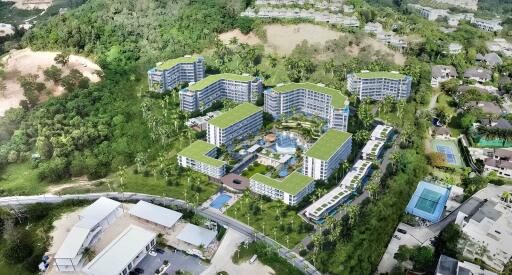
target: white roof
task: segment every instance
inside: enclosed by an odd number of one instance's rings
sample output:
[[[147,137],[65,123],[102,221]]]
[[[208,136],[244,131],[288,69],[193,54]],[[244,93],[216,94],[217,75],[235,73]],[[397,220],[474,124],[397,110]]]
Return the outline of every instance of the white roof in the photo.
[[[371,139],[387,139],[389,135],[389,134],[393,128],[391,126],[383,125],[377,125],[374,129],[371,134]],[[384,133],[385,137],[380,136]]]
[[[256,152],[256,150],[260,148],[260,145],[256,144],[252,145],[249,149],[246,150],[250,153],[252,153]]]
[[[92,219],[98,221],[98,222],[102,220],[110,214],[119,207],[122,205],[118,202],[105,197],[101,197],[83,210],[79,215],[81,219]]]
[[[182,241],[186,242],[195,246],[200,246],[201,244],[206,247],[213,241],[216,236],[216,232],[207,229],[191,224],[187,224],[183,230],[177,235],[177,238]]]
[[[78,227],[80,226],[74,226],[71,230],[67,235],[63,243],[57,252],[54,258],[62,258],[71,259],[75,258],[78,254],[90,231],[88,228]]]
[[[156,233],[131,224],[130,226],[113,241],[102,251],[85,267],[85,271],[90,274],[97,275],[118,275],[145,247],[147,245],[156,237]]]
[[[372,153],[372,149],[375,147],[376,148],[373,153],[377,154],[381,149],[384,145],[384,142],[379,140],[369,140],[364,147],[363,146],[362,152],[367,154]]]
[[[129,214],[149,221],[169,228],[173,226],[180,218],[182,214],[178,212],[156,205],[146,202],[141,200],[134,206],[129,210]]]

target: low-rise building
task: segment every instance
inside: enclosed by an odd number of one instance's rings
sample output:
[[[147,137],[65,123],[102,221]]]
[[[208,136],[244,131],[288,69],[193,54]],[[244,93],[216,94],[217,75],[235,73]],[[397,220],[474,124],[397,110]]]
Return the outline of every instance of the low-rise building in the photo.
[[[503,115],[504,113],[503,109],[497,104],[493,102],[481,101],[469,101],[468,104],[469,108],[473,109],[474,108],[479,108],[481,109],[483,113],[488,114],[499,116]]]
[[[503,62],[500,56],[493,52],[482,55],[477,53],[476,60],[484,63],[491,68],[496,66],[499,65],[503,64]]]
[[[481,204],[477,211],[470,213],[458,212],[455,223],[461,227],[463,234],[467,237],[459,243],[463,246],[463,256],[471,259],[478,258],[494,269],[501,272],[504,268],[505,264],[510,261],[512,254],[512,226],[510,221],[512,221],[512,211],[509,204],[491,197],[491,199]]]
[[[194,57],[192,56],[187,56],[179,58],[164,61],[166,62],[157,63],[157,66],[147,71],[148,77],[149,90],[159,92],[163,92],[174,89],[180,84],[201,81],[204,77],[205,71],[204,58],[199,56]]]
[[[268,176],[257,173],[250,178],[250,190],[256,193],[267,196],[275,200],[280,200],[289,205],[295,205],[301,201],[307,195],[314,191],[315,187],[315,182],[313,178],[304,175],[296,171],[295,171],[283,179],[275,179]]]
[[[262,92],[263,88],[261,79],[247,75],[240,75],[225,73],[221,74],[211,75],[198,82],[190,84],[187,88],[183,89],[179,92],[180,100],[180,109],[186,112],[192,112],[196,110],[200,110],[202,111],[210,107],[216,101],[227,99],[239,103],[248,102],[255,103],[259,96]]]
[[[236,139],[240,140],[249,135],[258,133],[263,124],[263,118],[262,120],[263,113],[262,109],[250,103],[243,103],[235,107],[208,121],[207,136],[207,141],[212,144],[219,146],[224,144],[229,145]]]
[[[383,31],[383,25],[377,22],[370,22],[365,25],[364,30],[367,33],[379,33]]]
[[[177,155],[178,163],[181,167],[188,168],[207,175],[214,178],[218,179],[225,175],[226,163],[218,159],[216,159],[217,155],[217,148],[211,144],[201,140],[198,140],[193,143],[181,151]]]
[[[341,163],[347,159],[351,152],[352,146],[352,136],[350,133],[333,129],[329,129],[326,133],[319,138],[304,154],[303,171],[304,174],[315,179],[320,179],[325,180],[338,168]]]
[[[448,46],[448,53],[451,54],[458,54],[462,52],[463,46],[461,44],[457,43],[450,43]]]
[[[503,28],[501,25],[502,21],[499,19],[493,19],[489,20],[478,18],[475,17],[472,21],[471,23],[475,25],[477,27],[485,31],[492,32],[497,32],[502,30]]]
[[[434,21],[441,17],[448,16],[448,10],[442,9],[437,9],[429,7],[425,7],[420,5],[413,4],[409,4],[409,6],[417,10],[418,10],[419,14],[423,17],[430,21]]]
[[[384,141],[384,142],[388,140],[390,137],[393,130],[393,127],[386,125],[377,125],[372,132],[370,138],[371,140]]]
[[[453,66],[439,65],[434,65],[433,67],[432,65],[431,80],[431,86],[433,87],[437,87],[443,82],[453,78],[456,78],[458,75],[455,68]]]
[[[366,98],[370,98],[376,100],[383,100],[385,97],[390,96],[396,100],[405,99],[410,96],[411,89],[412,77],[404,75],[397,72],[375,72],[363,71],[360,73],[352,73],[347,76],[347,87],[350,92],[358,96],[362,100]]]
[[[464,73],[464,78],[474,80],[482,84],[488,81],[492,81],[492,71],[479,67],[469,67]]]
[[[127,274],[134,269],[137,264],[141,261],[156,244],[156,233],[131,224],[126,230],[122,233],[104,249],[82,270],[89,275],[114,275]]]
[[[385,143],[384,141],[376,140],[369,140],[362,149],[361,154],[362,159],[367,160],[377,160],[380,156],[383,151]]]
[[[291,83],[289,84],[279,85],[274,88],[265,91],[264,110],[276,117],[293,113],[295,111],[302,112],[308,114],[316,115],[327,120],[329,128],[340,129],[338,130],[346,131],[348,123],[349,111],[349,102],[346,96],[342,94],[339,90],[328,88],[323,85],[308,83]]]
[[[221,114],[221,112],[219,111],[215,111],[211,112],[208,112],[205,116],[199,117],[191,118],[185,123],[188,127],[193,128],[200,131],[206,131],[207,129],[207,122],[211,119]]]
[[[486,270],[482,268],[478,265],[468,262],[463,261],[459,261],[456,259],[443,255],[441,255],[438,262],[436,270],[436,275],[497,275],[496,273]]]
[[[12,35],[15,33],[15,27],[10,24],[0,23],[0,37]]]

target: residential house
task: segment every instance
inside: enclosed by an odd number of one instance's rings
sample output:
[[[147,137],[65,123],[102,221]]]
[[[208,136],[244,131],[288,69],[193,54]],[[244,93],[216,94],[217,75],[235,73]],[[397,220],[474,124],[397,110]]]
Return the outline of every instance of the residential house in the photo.
[[[443,82],[453,78],[456,78],[458,75],[455,68],[453,66],[439,65],[434,65],[433,67],[432,65],[431,80],[431,86],[433,87],[437,87]]]
[[[464,73],[464,78],[474,80],[482,84],[484,83],[492,80],[492,71],[490,70],[479,67],[469,67]]]

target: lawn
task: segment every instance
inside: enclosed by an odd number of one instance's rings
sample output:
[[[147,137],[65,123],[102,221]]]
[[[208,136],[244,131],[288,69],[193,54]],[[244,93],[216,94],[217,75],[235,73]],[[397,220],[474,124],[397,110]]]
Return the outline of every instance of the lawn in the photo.
[[[250,165],[242,172],[242,176],[249,178],[253,176],[255,174],[259,173],[264,175],[269,171],[266,166],[257,162],[252,162],[254,163]]]
[[[0,195],[4,196],[17,195],[30,195],[44,193],[44,192],[49,184],[48,183],[40,182],[37,176],[37,169],[32,169],[30,162],[25,162],[23,163],[15,163],[7,165],[0,173]]]
[[[451,117],[455,115],[456,113],[456,108],[454,107],[455,103],[452,97],[443,93],[442,93],[438,96],[437,101],[437,105],[436,105],[438,108],[439,109],[446,111],[446,115],[449,117]]]
[[[229,216],[248,224],[257,230],[267,235],[283,245],[287,247],[292,248],[307,236],[307,232],[310,228],[310,225],[306,223],[298,216],[296,211],[287,209],[286,205],[279,201],[266,201],[260,198],[246,194],[232,206],[228,210],[226,213]]]

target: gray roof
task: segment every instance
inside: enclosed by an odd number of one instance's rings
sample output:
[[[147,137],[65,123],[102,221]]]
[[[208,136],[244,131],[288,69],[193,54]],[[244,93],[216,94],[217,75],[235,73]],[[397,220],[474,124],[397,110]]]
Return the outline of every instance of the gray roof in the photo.
[[[464,72],[464,76],[465,78],[469,78],[474,77],[483,79],[487,81],[488,81],[492,79],[492,73],[490,70],[479,67],[470,67]]]
[[[481,108],[484,113],[492,114],[501,115],[503,112],[500,106],[493,102],[481,101],[472,101],[468,103],[468,106],[472,107]]]
[[[437,267],[436,274],[441,275],[457,275],[458,264],[458,260],[452,258],[444,255],[441,255],[439,259]]]
[[[496,210],[495,208],[497,204],[496,202],[492,201],[488,201],[484,203],[484,205],[470,218],[480,223],[484,218],[488,218],[494,221],[496,221],[502,216],[501,212]]]
[[[498,160],[491,158],[486,158],[484,162],[485,164],[485,165],[494,167],[499,168],[512,169],[512,162],[511,162],[504,160]]]
[[[493,120],[489,121],[489,119],[482,119],[481,122],[482,125],[487,126],[492,128],[507,129],[512,129],[512,125],[508,120],[501,118],[497,120]]]
[[[451,133],[449,129],[445,127],[435,127],[434,130],[436,135],[451,135]]]
[[[432,68],[432,77],[437,77],[435,78],[442,77],[457,77],[458,75],[455,68],[453,66],[439,65],[433,65]]]
[[[141,200],[134,206],[129,210],[129,214],[137,217],[163,226],[169,228],[173,226],[180,218],[182,214],[178,212],[156,205],[146,202]]]
[[[512,161],[512,150],[508,150],[500,148],[499,148],[495,150],[495,155],[502,159],[511,159]]]
[[[206,247],[214,240],[216,236],[216,232],[211,230],[206,229],[192,224],[187,224],[183,230],[177,235],[177,239],[186,242],[195,246],[199,246],[202,245]]]
[[[485,61],[488,65],[493,66],[495,66],[503,63],[503,62],[500,56],[497,54],[493,52],[491,53],[489,53],[484,56],[483,57],[483,61]]]

